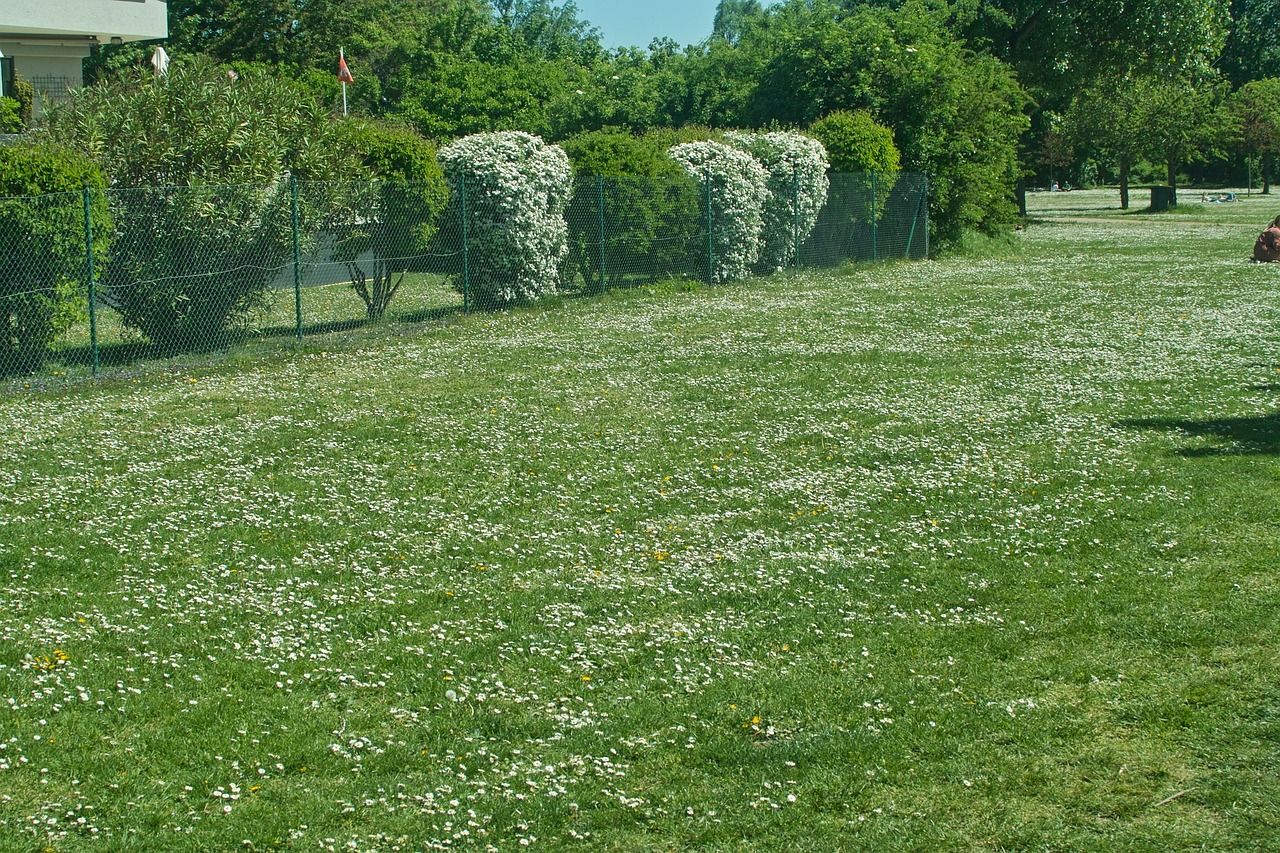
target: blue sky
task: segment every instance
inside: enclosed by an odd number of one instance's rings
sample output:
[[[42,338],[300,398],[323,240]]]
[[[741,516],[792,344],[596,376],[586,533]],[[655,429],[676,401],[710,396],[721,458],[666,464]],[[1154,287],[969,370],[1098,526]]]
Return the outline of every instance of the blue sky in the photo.
[[[584,17],[602,32],[605,46],[612,47],[633,45],[645,48],[654,37],[668,36],[682,45],[699,42],[710,35],[718,0],[598,0],[574,0]]]

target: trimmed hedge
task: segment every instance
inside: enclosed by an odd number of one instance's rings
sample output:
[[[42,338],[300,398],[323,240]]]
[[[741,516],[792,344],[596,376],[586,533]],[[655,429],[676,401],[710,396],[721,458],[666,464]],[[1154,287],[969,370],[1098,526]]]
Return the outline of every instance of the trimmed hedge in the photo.
[[[468,239],[486,248],[470,258],[466,278],[456,283],[485,306],[498,307],[537,299],[559,290],[560,268],[568,253],[565,213],[572,190],[572,171],[565,151],[532,134],[510,131],[467,136],[441,149],[440,156],[452,195],[460,205],[464,196]]]
[[[364,303],[369,320],[380,320],[396,294],[407,270],[428,251],[437,229],[437,220],[448,199],[448,190],[434,145],[409,128],[365,119],[353,119],[337,124],[337,139],[363,167],[374,181],[352,185],[351,197],[345,200],[345,215],[337,217],[334,259],[345,264],[352,279],[351,287]]]
[[[605,276],[614,285],[701,274],[705,266],[705,241],[670,239],[673,234],[695,234],[703,228],[699,187],[667,153],[675,139],[670,132],[657,132],[638,136],[624,130],[608,129],[578,134],[563,143],[576,175],[574,195],[567,214],[570,250],[568,272],[579,274],[586,289],[598,289]],[[601,206],[603,202],[604,244],[601,248]]]
[[[882,215],[901,168],[901,157],[891,129],[879,123],[866,111],[836,111],[812,124],[806,132],[821,143],[826,149],[832,174],[859,174],[872,173],[876,174],[876,189],[873,209],[864,204],[854,206],[860,208],[859,217],[862,221],[869,221],[873,216],[877,219]]]
[[[809,236],[827,199],[829,186],[827,153],[821,143],[807,136],[792,132],[757,133],[734,131],[725,135],[728,142],[753,156],[767,171],[769,196],[763,211],[764,223],[757,272],[772,273],[785,268],[794,260],[799,248]]]
[[[102,175],[90,160],[66,149],[47,144],[0,147],[0,374],[30,372],[46,361],[52,340],[78,317],[87,305],[86,259],[83,187],[93,190],[90,217],[96,236],[95,261],[102,264],[106,257],[109,224]]]

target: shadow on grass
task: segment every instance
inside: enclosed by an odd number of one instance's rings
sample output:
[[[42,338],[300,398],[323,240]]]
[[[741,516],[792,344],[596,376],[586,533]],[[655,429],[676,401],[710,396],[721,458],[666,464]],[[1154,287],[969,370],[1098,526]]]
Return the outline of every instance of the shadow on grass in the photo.
[[[301,330],[303,337],[355,330],[370,325],[370,321],[366,318],[339,320],[311,323],[304,323]],[[297,333],[297,326],[282,324],[264,328],[258,331],[254,337],[294,337]]]
[[[1063,213],[1082,213],[1086,214],[1090,213],[1105,214],[1114,212],[1118,213],[1123,211],[1117,204],[1112,206],[1105,206],[1087,205],[1083,204],[1079,206],[1058,206],[1056,205],[1051,208],[1035,207],[1034,211],[1039,214],[1049,213],[1049,215]]]
[[[1204,213],[1206,209],[1204,205],[1196,203],[1182,203],[1178,205],[1162,209],[1154,209],[1149,205],[1143,206],[1139,203],[1123,210],[1118,208],[1114,211],[1121,216],[1151,216],[1175,218],[1179,216],[1189,216]]]
[[[175,352],[163,352],[158,346],[142,341],[116,343],[108,342],[99,344],[99,363],[104,367],[122,367],[141,361],[171,357]],[[88,343],[59,350],[57,354],[58,359],[66,364],[87,365],[92,364],[92,352]]]
[[[228,352],[256,341],[294,338],[298,331],[293,324],[278,324],[251,330],[238,329],[211,336],[199,344],[165,347],[145,341],[103,342],[98,345],[98,362],[105,369],[124,368],[146,362],[155,362],[187,356],[208,356],[215,353]],[[462,305],[451,305],[405,312],[388,317],[386,323],[372,323],[365,317],[303,324],[302,338],[387,326],[408,325],[442,320],[463,313]],[[88,343],[58,349],[55,359],[62,364],[86,367],[92,363],[92,351]],[[0,370],[0,379],[12,379],[35,374]]]
[[[453,305],[425,308],[396,315],[395,323],[414,324],[441,320],[464,313],[464,305]]]
[[[1121,426],[1133,429],[1144,429],[1164,431],[1177,431],[1189,436],[1220,439],[1232,443],[1228,446],[1214,447],[1182,448],[1176,452],[1180,455],[1191,458],[1239,455],[1280,455],[1280,412],[1271,414],[1248,417],[1200,420],[1168,418],[1138,419],[1119,422]]]

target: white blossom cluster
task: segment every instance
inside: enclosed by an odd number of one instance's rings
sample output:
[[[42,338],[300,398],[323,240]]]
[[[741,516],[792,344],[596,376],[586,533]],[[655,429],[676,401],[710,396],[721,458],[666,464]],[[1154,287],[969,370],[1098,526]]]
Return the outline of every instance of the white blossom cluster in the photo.
[[[763,210],[768,197],[768,173],[752,156],[731,146],[715,142],[706,141],[680,144],[672,147],[668,153],[683,169],[709,189],[711,200],[711,224],[714,261],[711,277],[715,283],[748,277],[759,258],[764,223]]]
[[[746,131],[731,131],[724,134],[728,143],[750,154],[768,173],[768,195],[763,212],[763,231],[757,269],[762,272],[775,272],[789,265],[815,225],[819,213],[826,201],[829,187],[827,175],[829,163],[825,147],[816,140],[796,132],[757,133]]]
[[[485,250],[471,254],[470,285],[474,298],[483,304],[499,306],[538,298],[557,290],[560,266],[568,251],[565,213],[572,190],[572,174],[569,159],[562,149],[526,132],[510,131],[467,136],[439,150],[439,157],[454,197],[461,197],[464,180],[470,241]]]

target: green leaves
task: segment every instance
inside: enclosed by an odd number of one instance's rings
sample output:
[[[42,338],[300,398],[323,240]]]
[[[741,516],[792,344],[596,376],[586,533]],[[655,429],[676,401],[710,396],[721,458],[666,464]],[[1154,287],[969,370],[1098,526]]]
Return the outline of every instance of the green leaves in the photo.
[[[1067,100],[1077,88],[1135,71],[1189,74],[1207,71],[1219,54],[1225,41],[1229,22],[1227,0],[1078,0],[1065,2],[1050,0],[991,0],[960,27],[973,45],[989,44],[994,53],[1014,65],[1023,83],[1041,98],[1051,101]]]
[[[108,222],[102,176],[91,161],[67,149],[46,144],[0,146],[0,375],[36,369],[45,359],[50,342],[78,316],[87,289],[83,188],[94,190],[89,213],[93,227],[101,236],[95,259],[100,263],[104,260]]]
[[[382,317],[394,297],[401,277],[418,256],[426,252],[436,231],[437,218],[449,194],[434,146],[410,129],[357,118],[337,125],[342,145],[361,159],[364,168],[375,180],[338,185],[330,226],[335,238],[333,260],[347,265],[355,290],[365,304],[368,317],[373,321]],[[317,185],[317,192],[336,188]]]
[[[1218,65],[1233,84],[1240,85],[1251,80],[1280,76],[1280,29],[1276,28],[1277,0],[1231,0],[1232,23],[1231,30]]]
[[[862,110],[853,112],[841,110],[830,114],[811,125],[808,132],[825,146],[833,172],[846,173],[876,172],[890,180],[900,170],[900,154],[895,144],[892,130],[874,119],[869,112]]]
[[[332,122],[295,83],[261,67],[243,66],[236,80],[208,59],[177,58],[163,79],[136,68],[79,92],[49,119],[53,137],[94,157],[111,181],[115,233],[104,277],[107,297],[128,324],[165,349],[214,345],[262,304],[271,279],[291,249],[288,182],[290,176],[303,180],[325,180],[356,174],[356,162],[335,139]],[[321,216],[321,207],[309,204],[300,211],[304,225]]]
[[[1234,136],[1243,150],[1249,154],[1274,155],[1280,152],[1280,78],[1268,78],[1247,83],[1228,99],[1228,111],[1233,124]]]

